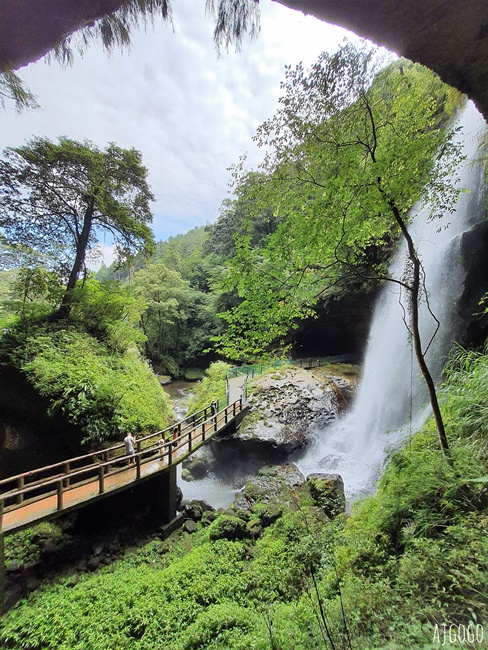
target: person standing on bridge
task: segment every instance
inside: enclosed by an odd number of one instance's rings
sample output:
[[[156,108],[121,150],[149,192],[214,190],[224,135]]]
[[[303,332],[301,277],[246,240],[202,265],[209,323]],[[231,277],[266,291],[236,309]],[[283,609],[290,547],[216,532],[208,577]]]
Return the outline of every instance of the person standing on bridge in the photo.
[[[214,397],[210,405],[211,415],[214,416],[217,414],[217,403],[215,399]]]
[[[126,456],[129,456],[128,463],[129,464],[134,463],[134,458],[135,452],[134,448],[135,440],[131,433],[128,433],[126,437],[124,439]]]
[[[171,431],[172,433],[172,441],[173,439],[172,445],[174,449],[178,446],[179,436],[179,427],[176,423],[176,425],[174,425]]]

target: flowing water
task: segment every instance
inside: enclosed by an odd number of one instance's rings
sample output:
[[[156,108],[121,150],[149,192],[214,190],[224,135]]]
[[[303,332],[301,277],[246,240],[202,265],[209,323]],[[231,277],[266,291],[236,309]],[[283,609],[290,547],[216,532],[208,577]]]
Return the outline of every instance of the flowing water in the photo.
[[[181,478],[182,467],[180,463],[177,467],[177,484],[182,489],[184,500],[198,500],[202,499],[215,508],[227,508],[232,502],[237,491],[233,486],[226,483],[214,476],[210,475],[201,480],[195,481],[186,481]],[[195,383],[181,380],[175,380],[163,386],[163,388],[172,401],[175,415],[178,420],[182,420],[187,416],[188,410],[188,404],[192,396],[192,391],[195,387]]]
[[[404,321],[405,296],[401,294],[398,285],[387,281],[377,303],[370,331],[362,375],[354,405],[348,414],[325,429],[315,431],[311,447],[306,456],[295,462],[305,475],[314,472],[337,472],[343,477],[348,502],[372,492],[387,451],[420,427],[430,412],[424,382],[419,373]],[[447,213],[439,220],[428,221],[427,208],[414,215],[410,230],[422,260],[431,310],[437,317],[441,324],[427,355],[427,361],[434,377],[438,379],[455,333],[455,316],[457,300],[461,296],[465,274],[460,263],[460,234],[469,229],[480,217],[483,170],[478,149],[485,125],[482,118],[470,101],[458,120],[463,128],[459,135],[466,159],[458,168],[459,187],[470,191],[461,193],[454,214]],[[420,327],[423,343],[428,342],[435,330],[435,322],[424,303],[421,310]],[[406,247],[402,244],[394,257],[390,270],[392,277],[400,279],[405,269]]]

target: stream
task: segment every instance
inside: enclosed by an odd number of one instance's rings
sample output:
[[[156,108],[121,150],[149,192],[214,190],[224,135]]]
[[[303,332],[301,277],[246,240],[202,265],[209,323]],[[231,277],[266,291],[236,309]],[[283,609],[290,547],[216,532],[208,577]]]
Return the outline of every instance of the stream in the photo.
[[[233,489],[230,485],[213,476],[209,476],[197,481],[184,481],[181,476],[182,466],[180,463],[177,467],[177,483],[183,493],[183,500],[204,500],[210,505],[215,508],[227,508],[232,504],[237,490]],[[188,405],[195,383],[182,380],[176,380],[163,386],[163,389],[172,401],[175,414],[178,420],[184,419],[188,411]]]

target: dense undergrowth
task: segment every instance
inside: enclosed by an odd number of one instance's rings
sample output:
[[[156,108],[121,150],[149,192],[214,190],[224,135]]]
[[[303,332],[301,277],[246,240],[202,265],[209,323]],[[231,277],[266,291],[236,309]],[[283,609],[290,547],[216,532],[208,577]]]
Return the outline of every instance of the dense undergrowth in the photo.
[[[224,408],[227,403],[226,386],[226,380],[227,372],[231,365],[222,361],[211,363],[202,380],[197,384],[192,392],[192,396],[189,402],[188,407],[190,413],[195,412],[209,405],[212,400],[216,400],[220,409]]]
[[[151,432],[163,429],[170,422],[171,410],[168,400],[151,368],[133,345],[117,351],[76,324],[59,323],[48,320],[30,324],[28,330],[12,329],[2,342],[2,361],[12,365],[23,374],[39,394],[48,399],[50,412],[60,411],[69,423],[75,425],[80,430],[80,438],[87,442],[96,442],[118,438],[125,432]]]
[[[488,354],[460,351],[449,364],[442,400],[450,439],[453,463],[449,466],[437,448],[433,426],[430,422],[403,449],[393,454],[380,481],[376,495],[356,505],[353,514],[326,524],[307,495],[296,496],[295,506],[270,517],[265,504],[257,504],[251,513],[223,513],[216,519],[203,519],[194,534],[180,534],[171,544],[155,539],[101,571],[46,585],[6,614],[0,628],[0,641],[5,648],[73,650],[151,649],[184,650],[209,649],[250,650],[287,650],[329,648],[336,650],[466,648],[488,648],[488,597],[485,580],[488,573],[488,508],[487,471],[488,446],[486,410],[488,402]]]

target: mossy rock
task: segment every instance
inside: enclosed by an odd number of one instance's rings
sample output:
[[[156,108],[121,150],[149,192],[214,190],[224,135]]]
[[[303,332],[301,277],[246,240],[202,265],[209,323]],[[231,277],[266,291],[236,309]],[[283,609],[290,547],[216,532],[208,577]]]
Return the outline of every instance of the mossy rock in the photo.
[[[259,518],[259,521],[263,528],[270,526],[280,518],[283,514],[285,506],[282,504],[275,502],[270,502],[266,503],[259,503],[254,506],[252,510],[253,514]]]
[[[345,502],[344,485],[342,477],[337,474],[325,474],[317,473],[307,476],[307,486],[314,502],[328,517],[333,518],[345,511]]]
[[[189,459],[184,462],[184,467],[182,471],[182,478],[185,480],[199,480],[205,477],[208,471],[208,466],[204,459],[198,457],[194,457]],[[183,476],[183,472],[185,473],[185,478],[189,474],[191,477],[190,479],[184,478]]]
[[[197,368],[189,368],[191,369],[187,369],[184,373],[184,379],[187,381],[197,381],[201,380],[205,376],[205,372],[203,369]]]
[[[250,534],[246,527],[246,523],[240,518],[236,516],[226,515],[222,515],[209,525],[209,536],[210,540],[225,539],[232,541],[249,538]]]
[[[183,481],[190,482],[194,481],[195,479],[187,468],[183,468],[181,473],[181,477]]]

